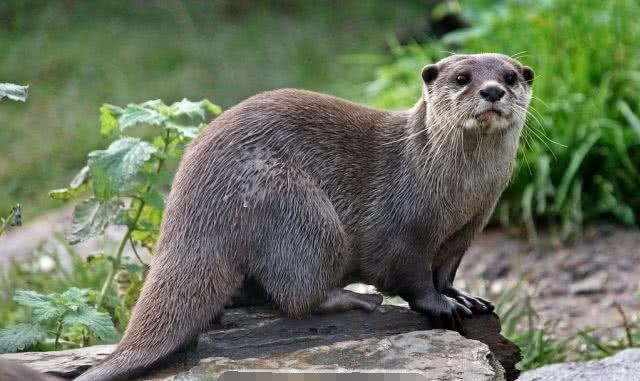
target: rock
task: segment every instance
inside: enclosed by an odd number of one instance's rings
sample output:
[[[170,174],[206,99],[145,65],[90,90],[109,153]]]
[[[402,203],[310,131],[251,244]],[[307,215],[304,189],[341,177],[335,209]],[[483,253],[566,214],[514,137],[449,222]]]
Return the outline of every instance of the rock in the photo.
[[[273,369],[282,372],[293,369],[303,369],[308,372],[323,370],[331,370],[338,373],[351,372],[355,369],[362,370],[394,371],[399,370],[410,371],[424,376],[426,380],[504,380],[503,368],[497,362],[487,346],[477,341],[464,339],[457,332],[441,330],[431,331],[419,331],[379,338],[342,342],[259,359],[248,359],[234,360],[224,357],[215,357],[202,360],[200,364],[185,372],[179,373],[164,380],[217,380],[221,374],[229,370],[246,369],[258,369],[262,370]]]
[[[38,372],[31,368],[25,366],[16,361],[12,361],[3,359],[0,359],[0,381],[15,381],[19,380],[40,381],[62,381],[59,378]]]
[[[608,276],[606,272],[602,271],[589,276],[582,280],[571,284],[569,289],[572,294],[577,295],[586,295],[605,292],[606,288],[606,284]]]
[[[116,345],[97,345],[89,347],[77,349],[59,351],[43,352],[28,352],[4,354],[0,355],[0,361],[5,360],[15,362],[20,362],[40,372],[62,377],[69,378],[74,377],[85,371],[108,355],[115,349]]]
[[[537,369],[525,372],[517,381],[566,381],[579,380],[602,381],[633,381],[639,379],[640,369],[640,349],[627,349],[616,354],[606,359],[581,363],[564,363],[545,366]]]
[[[350,311],[339,314],[320,315],[300,320],[285,319],[276,311],[263,307],[228,309],[219,328],[200,335],[197,347],[178,354],[141,380],[161,379],[167,377],[190,377],[226,367],[260,368],[272,364],[271,368],[283,366],[337,369],[358,368],[368,369],[377,368],[413,370],[427,374],[453,374],[470,375],[473,369],[488,377],[475,379],[515,379],[518,374],[515,365],[521,358],[519,348],[500,335],[500,323],[495,314],[478,315],[463,321],[464,338],[455,332],[435,330],[425,317],[405,308],[393,306],[381,306],[376,312]],[[0,357],[25,363],[37,370],[62,377],[70,378],[78,375],[112,351],[115,346],[96,346],[87,348],[55,352],[6,354]]]

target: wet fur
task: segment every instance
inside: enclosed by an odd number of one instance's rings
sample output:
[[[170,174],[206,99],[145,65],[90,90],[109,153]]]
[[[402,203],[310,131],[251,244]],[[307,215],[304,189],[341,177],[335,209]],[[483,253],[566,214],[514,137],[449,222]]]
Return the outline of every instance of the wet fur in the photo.
[[[176,175],[167,203],[155,259],[124,337],[113,354],[79,378],[83,380],[122,380],[141,373],[193,339],[221,314],[224,305],[248,278],[257,283],[281,310],[291,317],[307,317],[323,300],[329,291],[355,281],[373,284],[383,293],[400,295],[413,303],[426,286],[441,292],[452,284],[456,269],[473,236],[484,226],[511,174],[524,113],[520,112],[512,128],[489,135],[461,130],[468,94],[453,91],[446,79],[451,67],[465,63],[456,55],[438,64],[436,77],[426,82],[423,96],[412,110],[397,112],[376,110],[327,95],[288,89],[257,94],[225,112],[191,143]],[[486,55],[466,64],[482,68],[494,65],[493,61],[522,70],[520,64],[504,56]],[[527,83],[511,94],[512,100],[527,108],[531,91]]]

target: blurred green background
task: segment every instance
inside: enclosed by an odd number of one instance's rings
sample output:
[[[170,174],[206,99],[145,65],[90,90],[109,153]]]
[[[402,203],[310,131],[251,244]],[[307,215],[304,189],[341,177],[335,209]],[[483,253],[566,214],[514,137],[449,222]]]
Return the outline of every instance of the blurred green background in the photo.
[[[168,0],[146,1],[0,1],[0,82],[30,84],[30,96],[26,104],[0,102],[0,210],[5,211],[15,202],[21,202],[26,219],[60,204],[48,201],[47,190],[65,185],[84,162],[87,152],[106,145],[98,131],[98,109],[102,103],[122,104],[160,98],[169,102],[186,97],[194,99],[207,98],[226,108],[259,91],[283,87],[299,87],[347,96],[350,88],[372,78],[373,69],[346,63],[343,55],[358,53],[376,53],[384,49],[386,37],[405,22],[423,19],[427,13],[422,1],[409,1],[390,6],[380,1],[361,2],[356,0],[336,1],[190,1]]]
[[[638,0],[599,1],[577,0],[515,1],[359,1],[355,0],[213,1],[159,0],[115,1],[6,1],[0,3],[0,81],[31,85],[30,97],[26,103],[0,102],[0,211],[8,210],[15,202],[21,202],[26,220],[60,204],[47,199],[47,190],[65,185],[81,166],[88,152],[107,144],[98,132],[98,107],[103,103],[121,104],[159,98],[169,102],[185,97],[196,99],[205,97],[226,108],[259,91],[283,87],[297,87],[326,92],[377,106],[398,108],[411,106],[419,95],[419,71],[422,66],[454,52],[496,51],[514,55],[537,71],[531,115],[523,138],[515,176],[496,212],[494,222],[526,233],[535,242],[540,228],[549,228],[559,240],[578,238],[585,222],[610,221],[634,227],[640,206],[640,53],[638,48],[640,9]]]
[[[16,203],[21,203],[26,222],[62,204],[47,197],[48,190],[66,186],[86,161],[87,152],[108,147],[109,140],[100,135],[99,108],[104,102],[119,105],[161,98],[170,103],[185,98],[209,100],[226,108],[260,91],[286,86],[326,92],[378,107],[401,108],[411,107],[420,95],[420,68],[450,54],[494,51],[514,56],[535,69],[534,97],[521,143],[513,179],[499,201],[492,223],[527,236],[532,243],[564,243],[582,238],[584,226],[610,224],[636,228],[640,211],[640,21],[640,0],[495,0],[407,0],[401,1],[305,0],[96,0],[0,0],[0,81],[31,85],[27,103],[0,101],[0,218]],[[0,325],[28,320],[29,315],[10,298],[18,288],[45,293],[62,292],[72,286],[98,291],[111,266],[106,256],[89,257],[66,246],[73,259],[69,270],[57,262],[53,271],[43,272],[29,264],[10,266],[0,278]],[[545,327],[531,326],[539,317],[528,304],[526,308],[499,312],[507,335],[523,347],[525,369],[566,359],[565,338],[551,338]],[[631,339],[607,347],[587,334],[584,358],[607,355],[631,344]],[[121,330],[135,298],[117,296],[113,305],[121,306],[108,311]],[[521,291],[519,283],[500,298],[508,301]],[[139,291],[142,275],[135,271],[130,274],[140,278],[126,289]],[[628,336],[640,343],[640,330],[636,325]],[[522,320],[529,321],[528,329],[522,330]]]

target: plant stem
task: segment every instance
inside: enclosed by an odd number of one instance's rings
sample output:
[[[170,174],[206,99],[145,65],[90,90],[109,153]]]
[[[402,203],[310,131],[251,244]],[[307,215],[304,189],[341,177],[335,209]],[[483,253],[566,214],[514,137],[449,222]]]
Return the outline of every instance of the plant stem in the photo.
[[[129,242],[132,249],[137,259],[143,267],[144,268],[148,267],[148,265],[143,261],[138,253],[134,243],[131,237],[129,235]]]
[[[128,239],[135,227],[144,207],[145,203],[144,201],[140,201],[134,218],[131,224],[128,225],[127,230],[124,236],[117,247],[111,267],[103,285],[96,304],[96,309],[102,307],[104,299],[112,283],[114,277],[120,266],[123,251]]]
[[[96,310],[103,306],[104,299],[108,291],[111,286],[116,273],[120,266],[124,248],[132,233],[136,227],[146,202],[142,198],[138,198],[139,204],[136,210],[134,218],[130,224],[128,224],[127,230],[120,242],[116,250],[112,264],[112,266],[102,287],[100,294],[96,303]],[[164,142],[163,153],[166,154],[168,146],[170,142],[169,139],[171,137],[168,129],[164,138],[163,137]],[[155,170],[157,175],[161,170],[165,160],[164,158],[158,158],[158,166]],[[142,194],[146,193],[151,189],[151,185],[147,185]]]
[[[630,347],[634,347],[634,345],[633,334],[632,336],[630,325],[625,312],[621,304],[617,302],[615,302],[615,306],[622,318],[624,328],[627,339],[627,345]]]
[[[61,319],[58,323],[58,327],[57,327],[55,340],[54,345],[54,349],[56,349],[57,350],[59,346],[59,340],[61,335],[63,324],[62,326],[62,321]]]

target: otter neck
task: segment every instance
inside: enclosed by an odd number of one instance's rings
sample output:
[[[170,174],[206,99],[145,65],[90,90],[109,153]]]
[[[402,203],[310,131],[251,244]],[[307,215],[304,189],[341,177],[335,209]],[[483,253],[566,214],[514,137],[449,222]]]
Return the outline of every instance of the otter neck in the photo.
[[[457,188],[462,184],[471,184],[481,187],[497,186],[506,183],[510,177],[516,153],[520,130],[517,126],[493,134],[481,134],[476,131],[468,131],[459,126],[446,127],[456,130],[449,133],[439,131],[436,119],[431,116],[425,101],[422,98],[410,112],[405,129],[407,136],[413,136],[405,140],[405,150],[407,154],[407,158],[415,172],[419,187],[428,192],[432,192],[437,189],[447,190],[453,187]]]

